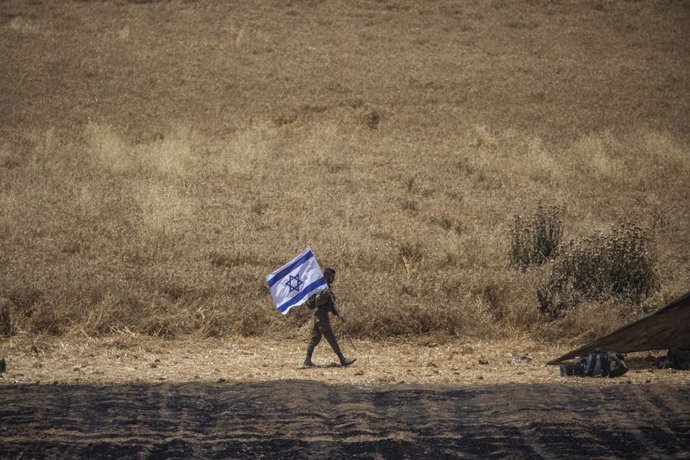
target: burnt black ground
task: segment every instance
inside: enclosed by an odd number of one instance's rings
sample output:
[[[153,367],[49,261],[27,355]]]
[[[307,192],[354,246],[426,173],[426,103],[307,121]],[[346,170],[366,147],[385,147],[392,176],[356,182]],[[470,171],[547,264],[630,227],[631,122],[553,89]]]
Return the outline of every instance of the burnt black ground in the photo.
[[[329,385],[312,381],[285,380],[258,383],[83,385],[13,385],[2,387],[0,415],[1,458],[456,458],[690,458],[690,414],[686,411],[690,400],[686,387],[675,385],[605,385],[568,381],[558,385],[491,385],[467,387],[394,386],[377,388]]]

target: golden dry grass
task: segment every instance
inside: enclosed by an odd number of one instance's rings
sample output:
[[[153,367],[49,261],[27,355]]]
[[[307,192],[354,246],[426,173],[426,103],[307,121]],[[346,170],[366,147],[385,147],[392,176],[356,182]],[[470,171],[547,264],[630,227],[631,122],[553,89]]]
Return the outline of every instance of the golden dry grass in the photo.
[[[689,13],[688,2],[538,2],[496,1],[488,2],[210,2],[3,2],[0,6],[0,50],[6,63],[0,72],[0,295],[12,301],[6,312],[12,331],[97,334],[127,331],[169,337],[191,334],[210,336],[302,333],[309,319],[306,311],[279,317],[262,287],[265,275],[311,244],[321,263],[339,269],[335,289],[353,336],[371,338],[432,333],[492,337],[529,333],[538,338],[591,337],[631,320],[687,290],[690,283],[688,99]],[[546,324],[537,311],[536,287],[548,276],[548,267],[520,272],[509,266],[510,225],[515,214],[532,212],[540,201],[564,208],[566,241],[629,219],[647,231],[655,246],[662,289],[640,307],[616,304],[587,305],[560,322]]]

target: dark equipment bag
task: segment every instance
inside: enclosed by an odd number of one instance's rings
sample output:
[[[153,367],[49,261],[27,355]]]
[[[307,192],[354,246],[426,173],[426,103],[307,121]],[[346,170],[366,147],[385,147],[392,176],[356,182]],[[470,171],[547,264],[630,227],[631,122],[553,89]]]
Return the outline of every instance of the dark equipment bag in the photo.
[[[584,369],[584,375],[592,377],[616,377],[625,374],[628,370],[622,355],[618,353],[598,350],[595,350],[588,355],[584,361],[583,365]]]

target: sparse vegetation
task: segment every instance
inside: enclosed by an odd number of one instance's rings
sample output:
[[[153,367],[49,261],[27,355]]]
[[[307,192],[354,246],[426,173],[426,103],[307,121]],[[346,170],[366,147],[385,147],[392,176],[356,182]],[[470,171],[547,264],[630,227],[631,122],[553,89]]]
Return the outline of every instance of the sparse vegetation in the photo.
[[[690,140],[687,127],[690,84],[685,75],[690,48],[683,2],[607,2],[601,11],[586,2],[484,2],[449,5],[402,0],[400,9],[375,2],[294,3],[214,2],[2,2],[0,20],[0,224],[0,329],[0,333],[103,334],[126,331],[164,337],[306,333],[309,317],[296,311],[284,318],[275,311],[263,287],[265,276],[310,244],[322,264],[338,268],[337,295],[353,335],[371,338],[425,334],[494,336],[535,332],[539,309],[534,293],[553,257],[570,290],[596,307],[611,295],[618,302],[658,302],[688,290],[690,250],[689,215]],[[582,238],[625,218],[650,231],[643,235],[634,229],[586,244]],[[564,253],[558,254],[567,209],[567,236],[576,242]],[[540,203],[558,203],[558,207],[540,207],[534,216],[511,220]],[[554,310],[569,315],[563,300],[553,297]],[[630,23],[623,31],[610,25]]]
[[[568,309],[577,305],[582,301],[605,301],[610,299],[637,304],[658,290],[659,282],[656,266],[656,259],[649,246],[648,238],[640,228],[629,224],[622,224],[613,229],[610,234],[597,234],[567,245],[561,258],[554,265],[551,277],[546,287],[537,292],[542,312],[553,318],[561,317]]]
[[[541,265],[557,256],[563,234],[563,222],[562,211],[557,207],[546,207],[539,205],[534,213],[526,218],[519,215],[514,216],[513,223],[510,233],[511,237],[511,244],[510,259],[513,264],[524,270],[531,265]]]

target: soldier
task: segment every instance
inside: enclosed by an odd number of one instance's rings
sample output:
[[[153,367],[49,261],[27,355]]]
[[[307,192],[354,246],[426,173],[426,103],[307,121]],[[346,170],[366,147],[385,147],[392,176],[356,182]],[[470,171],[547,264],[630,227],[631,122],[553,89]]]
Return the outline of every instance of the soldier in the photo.
[[[307,307],[314,309],[314,324],[311,335],[311,339],[308,345],[304,366],[309,367],[313,366],[312,359],[312,355],[315,348],[320,342],[324,335],[328,342],[338,357],[342,366],[349,366],[355,362],[357,358],[346,358],[341,351],[331,328],[329,317],[329,312],[340,317],[339,313],[335,306],[335,296],[331,290],[331,286],[335,278],[335,270],[329,267],[325,269],[324,276],[329,286],[327,289],[313,295],[307,300]]]

